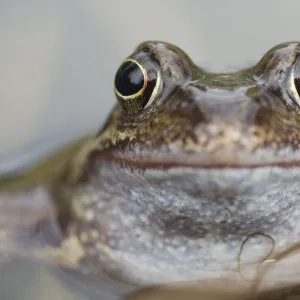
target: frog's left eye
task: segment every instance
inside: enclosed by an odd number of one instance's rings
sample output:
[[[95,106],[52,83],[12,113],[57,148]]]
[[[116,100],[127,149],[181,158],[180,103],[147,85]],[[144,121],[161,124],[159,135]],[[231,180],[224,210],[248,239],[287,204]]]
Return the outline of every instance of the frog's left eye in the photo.
[[[119,68],[116,74],[115,79],[115,92],[119,102],[123,109],[129,114],[133,114],[137,113],[143,109],[151,104],[156,97],[159,89],[160,81],[160,72],[153,70],[146,70],[140,63],[135,60],[131,59],[126,59]]]
[[[288,79],[288,90],[290,95],[294,101],[299,107],[300,105],[300,57],[297,57],[295,62],[291,68],[290,73]]]

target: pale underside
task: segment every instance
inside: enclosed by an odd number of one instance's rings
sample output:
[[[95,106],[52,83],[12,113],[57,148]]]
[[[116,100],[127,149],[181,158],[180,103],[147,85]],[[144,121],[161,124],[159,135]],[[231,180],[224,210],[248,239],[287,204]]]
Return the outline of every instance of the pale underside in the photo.
[[[257,230],[242,234],[232,253],[226,253],[224,245],[215,241],[212,235],[202,237],[202,243],[207,243],[206,248],[210,251],[204,251],[197,243],[186,240],[186,245],[191,245],[189,263],[185,264],[185,256],[182,245],[177,248],[169,244],[164,250],[178,259],[170,262],[164,260],[163,249],[156,247],[154,253],[145,243],[143,253],[138,241],[124,240],[120,239],[117,245],[118,249],[105,254],[114,259],[114,264],[121,268],[124,277],[140,286],[147,286],[163,282],[190,281],[190,283],[148,290],[143,294],[135,295],[133,299],[173,299],[175,292],[179,300],[181,294],[191,298],[210,295],[216,299],[244,299],[245,294],[251,295],[257,291],[267,291],[297,285],[300,281],[299,261],[300,255],[298,246],[300,227],[297,216],[299,216],[297,186],[300,175],[298,168],[287,169],[277,168],[258,168],[251,171],[239,170],[237,174],[230,170],[204,170],[200,171],[179,168],[168,171],[149,170],[140,175],[131,175],[131,179],[127,183],[132,192],[126,200],[136,204],[144,199],[134,199],[139,193],[139,188],[145,188],[145,183],[152,187],[151,191],[144,190],[145,200],[153,204],[153,199],[147,198],[161,189],[162,184],[167,187],[166,191],[171,191],[170,180],[176,185],[180,185],[182,191],[192,191],[199,181],[202,187],[206,187],[206,196],[209,196],[208,179],[213,177],[220,191],[229,184],[237,189],[246,191],[248,186],[255,186],[248,195],[248,213],[267,213],[274,212],[276,216],[272,228],[270,223],[265,227],[261,223],[263,234],[257,234]],[[36,183],[34,189],[27,190],[27,202],[26,194],[10,193],[18,186],[11,180],[2,181],[0,203],[0,223],[1,259],[12,259],[15,255],[47,261],[65,267],[78,268],[80,259],[85,255],[86,250],[79,237],[71,236],[56,247],[45,246],[42,236],[36,236],[33,241],[26,230],[23,242],[12,240],[5,229],[11,229],[29,226],[44,214],[52,213],[52,207],[49,203],[47,191]],[[119,219],[111,217],[110,222],[121,227],[121,233],[130,229],[133,234],[140,226],[131,228],[125,212],[120,210]],[[122,182],[124,176],[129,177],[126,168],[121,172],[119,167],[110,166],[106,177],[114,176],[116,181]],[[219,219],[214,216],[214,223],[210,228],[224,219],[228,221],[237,209],[235,205],[226,207],[227,214],[222,215],[216,211]],[[106,206],[106,212],[116,210],[121,198],[111,201],[111,206]],[[280,220],[289,220],[293,230],[280,226]],[[177,199],[177,207],[193,203],[193,198],[187,202]],[[24,188],[30,186],[35,180],[21,182],[20,187]],[[193,267],[200,262],[199,266],[187,275],[187,267]],[[156,235],[152,246],[159,246],[160,238]],[[141,222],[145,222],[150,215],[140,215]],[[170,194],[169,200],[175,197],[178,193]],[[144,237],[154,232],[146,230]],[[153,261],[149,257],[154,254],[157,259]],[[203,260],[209,261],[203,269]],[[204,218],[212,219],[208,212]],[[130,244],[135,248],[134,252],[131,247],[124,248]],[[243,214],[235,214],[242,220]],[[120,285],[117,280],[111,285]],[[197,279],[201,280],[192,284]],[[55,169],[55,163],[51,168]],[[115,234],[112,230],[109,234]]]

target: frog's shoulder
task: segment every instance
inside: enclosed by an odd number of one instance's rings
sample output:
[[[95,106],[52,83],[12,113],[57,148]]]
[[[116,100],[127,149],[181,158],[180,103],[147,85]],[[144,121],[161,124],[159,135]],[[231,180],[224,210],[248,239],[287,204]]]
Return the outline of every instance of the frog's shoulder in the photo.
[[[77,139],[73,142],[66,144],[59,149],[53,154],[52,154],[24,172],[18,173],[13,172],[8,174],[0,175],[0,192],[12,192],[18,190],[26,189],[35,186],[47,184],[57,177],[64,169],[66,165],[74,156],[78,151],[87,141],[91,139],[92,135],[87,135]]]
[[[73,243],[72,239],[68,240],[62,231],[58,218],[59,203],[56,203],[53,195],[51,191],[52,182],[56,180],[64,170],[67,164],[73,157],[86,141],[90,139],[90,136],[80,138],[71,144],[66,145],[49,157],[27,171],[19,174],[12,174],[0,178],[0,263],[4,262],[13,257],[24,257],[53,262],[54,264],[63,266],[74,265],[77,260],[78,255],[73,259],[66,249]],[[67,242],[68,246],[64,247]]]

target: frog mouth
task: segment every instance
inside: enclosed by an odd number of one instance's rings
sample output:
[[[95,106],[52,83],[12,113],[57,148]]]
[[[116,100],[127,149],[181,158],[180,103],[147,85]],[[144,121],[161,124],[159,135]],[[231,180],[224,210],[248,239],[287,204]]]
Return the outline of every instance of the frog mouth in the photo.
[[[284,162],[275,162],[244,164],[234,164],[224,163],[226,164],[218,163],[214,164],[204,163],[192,163],[181,161],[149,161],[135,160],[128,158],[121,157],[111,159],[113,160],[127,166],[132,168],[143,169],[147,169],[151,168],[156,169],[167,169],[171,168],[182,167],[200,169],[223,169],[227,168],[244,169],[252,168],[271,167],[289,168],[294,167],[300,167],[300,161]]]
[[[290,157],[288,154],[284,159],[279,153],[273,155],[269,151],[269,155],[260,155],[241,153],[238,155],[213,155],[206,153],[199,153],[191,155],[178,155],[178,157],[173,155],[158,155],[154,157],[151,155],[135,156],[132,154],[119,154],[106,152],[100,154],[101,158],[107,161],[117,163],[123,166],[135,169],[161,169],[161,170],[180,167],[183,168],[206,169],[224,169],[228,168],[237,169],[262,168],[273,167],[287,168],[298,167],[300,166],[300,158],[294,157],[292,156],[293,159],[289,160],[286,157]]]

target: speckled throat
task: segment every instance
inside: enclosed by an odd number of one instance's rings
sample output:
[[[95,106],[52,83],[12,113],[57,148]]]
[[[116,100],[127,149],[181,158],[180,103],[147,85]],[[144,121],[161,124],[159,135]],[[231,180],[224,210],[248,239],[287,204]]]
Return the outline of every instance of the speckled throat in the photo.
[[[216,278],[235,273],[239,276],[238,268],[248,264],[256,266],[263,261],[273,259],[299,241],[300,227],[298,219],[300,214],[298,183],[300,173],[298,168],[260,167],[252,169],[248,168],[199,169],[184,167],[176,167],[165,170],[149,169],[145,170],[131,169],[117,164],[100,161],[94,165],[88,185],[78,186],[72,193],[72,206],[76,215],[78,235],[86,254],[86,261],[92,265],[94,269],[103,269],[111,274],[127,281],[143,284],[199,279]]]

